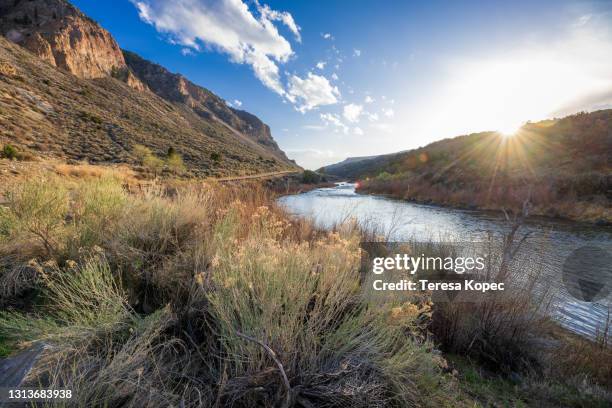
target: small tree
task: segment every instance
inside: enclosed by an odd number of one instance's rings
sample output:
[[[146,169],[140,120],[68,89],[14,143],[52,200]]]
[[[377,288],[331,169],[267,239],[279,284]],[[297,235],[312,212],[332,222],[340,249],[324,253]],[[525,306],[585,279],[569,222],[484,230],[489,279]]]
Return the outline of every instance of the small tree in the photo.
[[[6,159],[13,160],[18,159],[18,154],[17,149],[13,146],[9,144],[5,144],[2,150],[1,156]]]

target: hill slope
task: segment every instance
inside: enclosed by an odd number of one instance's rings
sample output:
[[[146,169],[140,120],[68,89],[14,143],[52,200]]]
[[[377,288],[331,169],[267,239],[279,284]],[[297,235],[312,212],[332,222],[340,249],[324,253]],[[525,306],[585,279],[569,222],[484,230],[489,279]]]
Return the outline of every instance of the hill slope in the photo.
[[[179,103],[185,105],[206,120],[214,120],[226,125],[232,130],[248,137],[272,152],[282,160],[287,161],[286,155],[278,146],[272,137],[269,127],[255,116],[247,112],[228,107],[224,100],[208,90],[193,83],[181,75],[172,73],[161,66],[148,61],[129,51],[124,51],[125,60],[130,70],[155,93],[166,100]]]
[[[448,205],[489,209],[516,208],[529,196],[537,214],[562,216],[574,219],[611,221],[610,203],[612,190],[611,162],[612,142],[612,109],[588,113],[583,113],[560,119],[527,124],[514,136],[506,137],[494,132],[484,132],[439,141],[418,149],[325,167],[324,171],[330,174],[361,181],[360,192],[387,194],[404,199]]]
[[[253,115],[227,107],[221,97],[129,52],[122,52],[111,35],[64,0],[0,1],[0,29],[11,41],[0,37],[0,144],[11,143],[21,149],[34,151],[40,154],[93,162],[116,162],[137,163],[133,150],[136,144],[146,145],[159,155],[164,155],[171,146],[182,155],[191,173],[199,176],[265,173],[296,168],[280,149],[272,137],[268,126]]]

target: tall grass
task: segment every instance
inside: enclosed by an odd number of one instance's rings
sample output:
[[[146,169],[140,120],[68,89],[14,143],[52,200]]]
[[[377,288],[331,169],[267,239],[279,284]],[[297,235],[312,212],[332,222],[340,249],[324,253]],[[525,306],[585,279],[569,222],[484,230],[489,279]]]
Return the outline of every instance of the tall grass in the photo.
[[[55,179],[28,182],[8,194],[8,207],[1,212],[0,283],[7,295],[3,303],[15,306],[0,313],[0,336],[18,349],[40,340],[50,346],[24,384],[75,389],[76,406],[336,406],[452,406],[458,403],[452,378],[442,372],[440,359],[428,340],[411,334],[415,314],[398,312],[395,303],[371,305],[361,295],[359,284],[359,232],[351,225],[329,232],[317,231],[307,222],[288,219],[263,190],[254,186],[243,189],[215,186],[179,187],[171,191],[154,186],[133,195],[126,192],[117,178],[98,177],[67,182]],[[24,282],[13,270],[31,265],[31,276]],[[34,300],[23,307],[19,302],[28,292]]]

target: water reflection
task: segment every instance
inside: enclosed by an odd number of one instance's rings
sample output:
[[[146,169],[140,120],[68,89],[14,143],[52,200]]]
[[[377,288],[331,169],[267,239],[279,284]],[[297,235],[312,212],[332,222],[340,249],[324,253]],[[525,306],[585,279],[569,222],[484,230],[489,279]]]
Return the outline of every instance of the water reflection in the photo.
[[[318,189],[304,194],[281,197],[278,202],[294,215],[310,217],[319,228],[328,228],[352,218],[362,226],[383,233],[389,241],[424,240],[445,241],[481,241],[491,234],[503,234],[509,227],[500,214],[447,208],[413,203],[381,197],[356,194],[353,184],[346,184],[331,188]],[[554,314],[562,324],[576,332],[593,338],[604,328],[612,302],[610,295],[593,303],[579,301],[569,295],[562,282],[563,265],[569,255],[578,248],[588,245],[599,247],[612,254],[612,228],[540,218],[529,219],[521,231],[531,233],[526,245],[538,250],[538,256],[545,256],[543,272],[546,276],[544,280],[558,289]]]

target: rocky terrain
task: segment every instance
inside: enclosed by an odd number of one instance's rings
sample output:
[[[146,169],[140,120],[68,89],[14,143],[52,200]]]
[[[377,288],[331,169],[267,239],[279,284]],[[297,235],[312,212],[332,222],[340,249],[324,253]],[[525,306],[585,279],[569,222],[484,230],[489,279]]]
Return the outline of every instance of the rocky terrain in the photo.
[[[121,49],[111,34],[65,0],[0,0],[0,60],[0,144],[13,144],[22,151],[74,160],[86,160],[93,163],[114,162],[138,163],[133,147],[138,144],[149,147],[155,155],[164,156],[170,147],[182,156],[190,174],[201,176],[244,175],[298,168],[285,155],[273,139],[269,127],[252,114],[229,108],[223,99],[183,77]]]

